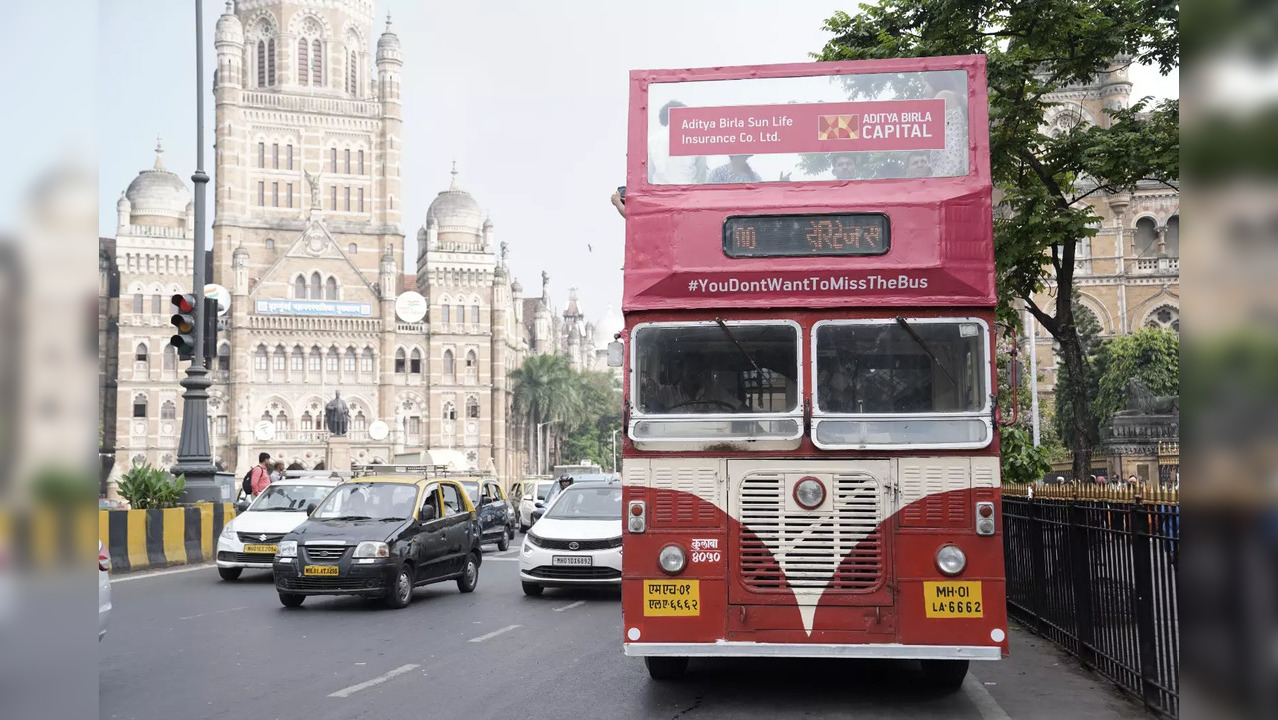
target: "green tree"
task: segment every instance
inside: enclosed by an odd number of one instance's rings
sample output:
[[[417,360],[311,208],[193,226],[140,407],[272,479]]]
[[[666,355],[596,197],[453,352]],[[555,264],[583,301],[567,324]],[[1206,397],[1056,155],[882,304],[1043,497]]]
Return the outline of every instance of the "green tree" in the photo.
[[[1061,357],[1075,377],[1086,377],[1086,360],[1073,315],[1075,250],[1079,241],[1094,234],[1097,216],[1083,201],[1096,194],[1128,191],[1140,180],[1154,180],[1179,189],[1179,101],[1135,103],[1131,108],[1111,112],[1107,127],[1079,125],[1054,135],[1046,132],[1047,95],[1072,84],[1088,83],[1119,59],[1155,64],[1164,75],[1179,65],[1179,8],[1173,0],[883,0],[876,5],[862,5],[856,17],[839,11],[824,24],[833,37],[815,58],[830,61],[975,54],[986,54],[990,110],[990,152],[993,183],[1004,192],[1003,203],[1010,212],[995,222],[995,249],[1001,317],[1008,324],[1019,325],[1012,299],[1019,298],[1059,344]],[[1093,445],[1085,424],[1090,414],[1083,392],[1071,395],[1075,477],[1086,477]],[[1054,306],[1040,307],[1034,299],[1049,275],[1056,280]]]
[[[570,426],[563,446],[565,457],[574,462],[583,458],[589,458],[606,470],[615,471],[612,461],[612,432],[621,428],[622,397],[619,382],[611,372],[587,372],[576,373],[581,402],[579,415]]]
[[[530,464],[536,468],[537,460],[534,454],[538,446],[536,437],[538,424],[553,422],[542,441],[549,437],[561,437],[565,430],[565,426],[575,422],[580,410],[580,385],[566,356],[555,354],[529,356],[520,368],[509,373],[513,396],[514,414],[524,423],[530,450]]]
[[[1178,335],[1166,330],[1147,328],[1130,335],[1115,338],[1104,343],[1097,355],[1097,391],[1093,408],[1093,420],[1099,426],[1115,412],[1124,408],[1126,404],[1125,385],[1132,379],[1140,380],[1154,395],[1179,395],[1179,370],[1180,348]]]
[[[1099,426],[1090,410],[1084,417],[1082,423],[1074,423],[1075,397],[1080,394],[1087,408],[1091,408],[1097,395],[1098,374],[1094,360],[1101,345],[1100,333],[1102,328],[1094,313],[1075,299],[1071,308],[1083,353],[1084,365],[1081,375],[1077,375],[1073,369],[1062,360],[1058,361],[1055,394],[1056,411],[1053,417],[1053,426],[1056,434],[1067,449],[1079,446],[1078,432],[1085,432],[1089,446],[1093,446],[1099,441]]]

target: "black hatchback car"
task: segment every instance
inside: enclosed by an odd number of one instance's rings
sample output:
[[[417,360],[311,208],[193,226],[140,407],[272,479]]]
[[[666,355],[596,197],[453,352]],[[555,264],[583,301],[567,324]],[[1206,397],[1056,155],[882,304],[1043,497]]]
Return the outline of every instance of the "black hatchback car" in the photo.
[[[482,544],[496,543],[499,551],[506,551],[515,535],[515,529],[517,522],[514,507],[507,499],[499,484],[492,478],[464,478],[457,478],[471,501],[477,508],[482,535]]]
[[[302,524],[279,541],[273,565],[274,579],[281,603],[287,607],[299,607],[308,595],[354,595],[383,598],[389,607],[402,608],[410,604],[415,586],[455,579],[461,593],[474,591],[482,558],[480,549],[481,535],[476,509],[456,480],[402,476],[381,476],[354,480],[337,486]]]

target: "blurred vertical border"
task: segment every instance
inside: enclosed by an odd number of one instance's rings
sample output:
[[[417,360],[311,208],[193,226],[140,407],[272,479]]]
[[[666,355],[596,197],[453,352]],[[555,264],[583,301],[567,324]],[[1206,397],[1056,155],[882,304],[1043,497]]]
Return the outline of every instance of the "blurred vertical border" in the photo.
[[[1193,300],[1183,311],[1182,373],[1185,427],[1182,489],[1187,528],[1181,580],[1184,626],[1182,717],[1278,717],[1278,129],[1278,3],[1268,1],[1196,0],[1181,4],[1184,60],[1182,70],[1183,214],[1195,229],[1181,246],[1182,285],[1191,289]]]

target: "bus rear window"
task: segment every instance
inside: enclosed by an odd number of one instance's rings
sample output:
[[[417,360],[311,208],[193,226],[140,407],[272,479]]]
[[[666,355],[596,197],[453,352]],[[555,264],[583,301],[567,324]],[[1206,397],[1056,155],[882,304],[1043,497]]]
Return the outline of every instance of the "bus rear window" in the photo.
[[[797,412],[800,404],[799,377],[799,330],[791,323],[728,322],[723,326],[713,323],[677,324],[655,324],[638,327],[634,336],[635,409],[638,413],[654,415],[735,415]]]
[[[819,324],[815,332],[815,394],[817,412],[827,414],[909,414],[982,412],[988,399],[987,341],[981,324],[970,321],[914,319],[904,324],[888,321]]]

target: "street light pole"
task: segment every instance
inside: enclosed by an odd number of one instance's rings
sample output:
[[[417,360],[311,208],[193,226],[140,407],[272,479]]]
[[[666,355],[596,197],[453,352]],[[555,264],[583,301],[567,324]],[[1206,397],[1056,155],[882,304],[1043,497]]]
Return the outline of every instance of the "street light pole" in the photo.
[[[184,388],[182,425],[176,464],[171,470],[173,475],[186,475],[187,500],[222,500],[214,481],[216,469],[213,463],[209,437],[207,404],[211,382],[205,364],[204,348],[205,192],[209,177],[203,170],[204,156],[203,25],[202,0],[195,0],[196,58],[196,168],[191,178],[194,184],[193,293],[195,300],[194,352],[185,377],[179,384]]]

